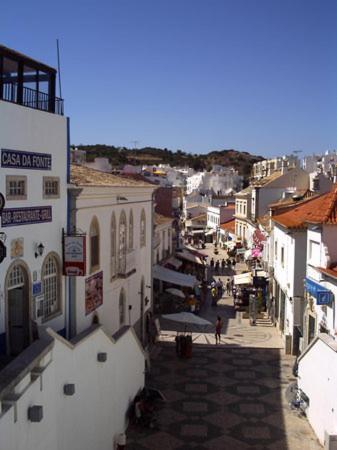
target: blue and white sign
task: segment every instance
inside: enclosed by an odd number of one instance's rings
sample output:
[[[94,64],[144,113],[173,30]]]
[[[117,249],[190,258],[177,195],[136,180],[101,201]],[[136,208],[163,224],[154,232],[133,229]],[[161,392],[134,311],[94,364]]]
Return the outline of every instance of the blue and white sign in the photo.
[[[332,292],[321,285],[306,277],[305,282],[305,288],[308,293],[313,296],[316,300],[317,305],[329,305],[331,302],[333,298],[333,294]]]
[[[52,170],[52,154],[30,152],[13,150],[7,149],[1,149],[1,167],[6,168],[28,169],[37,170]]]
[[[41,294],[42,292],[42,283],[40,282],[34,282],[33,285],[33,290],[32,288],[33,292],[32,291],[34,297],[35,296],[36,296]]]
[[[52,206],[45,206],[43,207],[32,207],[16,208],[12,208],[4,209],[1,216],[1,226],[4,227],[33,224],[35,223],[52,222]]]

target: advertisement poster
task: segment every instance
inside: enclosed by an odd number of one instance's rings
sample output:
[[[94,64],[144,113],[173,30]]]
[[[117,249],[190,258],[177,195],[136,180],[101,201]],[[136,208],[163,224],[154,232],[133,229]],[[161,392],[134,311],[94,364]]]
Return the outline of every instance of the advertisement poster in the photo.
[[[103,304],[103,270],[91,276],[85,280],[85,314],[87,315],[96,310],[99,306]]]
[[[63,252],[64,268],[63,273],[67,276],[85,276],[86,272],[86,235],[64,235],[64,247]]]

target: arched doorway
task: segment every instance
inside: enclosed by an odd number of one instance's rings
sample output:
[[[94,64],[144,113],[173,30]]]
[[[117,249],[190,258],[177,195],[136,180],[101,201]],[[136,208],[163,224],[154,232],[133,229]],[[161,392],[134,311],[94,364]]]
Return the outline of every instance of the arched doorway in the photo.
[[[6,278],[6,294],[7,316],[7,350],[10,355],[16,356],[30,344],[30,310],[29,306],[30,292],[30,287],[28,271],[23,263],[17,262],[8,270]]]

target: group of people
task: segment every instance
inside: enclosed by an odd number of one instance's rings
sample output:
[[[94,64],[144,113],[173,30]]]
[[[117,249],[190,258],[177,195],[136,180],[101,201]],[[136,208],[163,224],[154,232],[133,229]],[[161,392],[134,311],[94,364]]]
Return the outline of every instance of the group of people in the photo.
[[[224,274],[226,268],[231,269],[231,267],[234,271],[236,264],[236,262],[234,258],[233,259],[227,258],[226,261],[223,257],[221,261],[218,258],[215,262],[213,256],[210,262],[211,271],[213,272],[213,271],[217,274]]]

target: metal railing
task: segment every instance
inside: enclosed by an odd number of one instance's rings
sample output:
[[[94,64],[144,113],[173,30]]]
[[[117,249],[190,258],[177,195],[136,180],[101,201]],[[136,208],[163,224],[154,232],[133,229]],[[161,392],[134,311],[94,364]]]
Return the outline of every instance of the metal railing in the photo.
[[[56,114],[63,115],[64,113],[64,102],[62,98],[54,97],[55,105],[50,102],[50,97],[47,93],[39,91],[23,86],[22,91],[22,99],[19,98],[18,92],[19,92],[17,83],[4,83],[2,86],[2,96],[0,99],[13,103],[14,103],[31,108],[49,112],[52,112]]]

